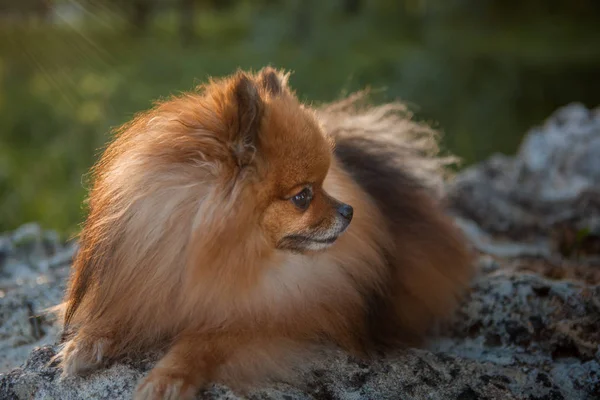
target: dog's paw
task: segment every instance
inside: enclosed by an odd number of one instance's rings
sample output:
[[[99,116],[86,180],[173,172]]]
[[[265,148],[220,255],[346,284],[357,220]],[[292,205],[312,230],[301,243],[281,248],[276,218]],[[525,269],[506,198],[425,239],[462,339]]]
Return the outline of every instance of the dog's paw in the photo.
[[[134,400],[191,400],[195,398],[198,388],[189,382],[185,376],[178,376],[159,369],[151,370],[149,375],[139,384],[134,395]]]
[[[66,342],[63,347],[53,359],[52,362],[58,362],[62,370],[61,376],[65,378],[69,376],[82,375],[90,372],[101,366],[105,361],[106,352],[110,344],[109,340],[105,338],[100,338],[95,340],[85,339],[77,339],[77,337]]]

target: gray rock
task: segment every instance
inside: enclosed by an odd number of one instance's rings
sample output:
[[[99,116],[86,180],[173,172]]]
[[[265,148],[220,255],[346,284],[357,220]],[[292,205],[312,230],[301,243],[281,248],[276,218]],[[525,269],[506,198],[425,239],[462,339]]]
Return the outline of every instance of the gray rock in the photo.
[[[46,274],[39,275],[36,281],[25,283],[19,286],[7,290],[0,299],[0,373],[16,366],[25,360],[29,352],[37,346],[55,342],[58,336],[59,330],[52,315],[48,314],[45,310],[59,303],[63,294],[64,283],[68,268],[66,265],[55,275]]]
[[[13,234],[0,236],[0,251],[3,255],[0,261],[0,372],[6,371],[22,363],[32,349],[38,346],[55,342],[59,330],[51,315],[45,312],[46,309],[60,303],[64,285],[76,247],[72,244],[62,243],[54,231],[44,231],[36,224],[28,224],[16,230]]]
[[[580,195],[582,191],[589,189],[599,184],[600,169],[594,167],[600,167],[597,162],[598,156],[589,151],[600,138],[600,119],[597,114],[576,103],[562,108],[555,112],[542,127],[532,130],[526,137],[515,159],[515,164],[512,171],[512,179],[520,184],[527,195],[544,201],[571,200]]]
[[[579,104],[572,104],[557,111],[541,126],[530,131],[526,136],[516,156],[512,157],[497,155],[460,173],[448,188],[447,199],[452,210],[458,215],[473,222],[488,233],[510,237],[521,242],[528,240],[552,239],[553,250],[560,250],[564,253],[572,253],[580,247],[581,235],[585,236],[584,247],[600,255],[600,235],[590,235],[600,214],[600,111],[587,109]]]
[[[481,229],[472,221],[463,219],[459,217],[455,217],[455,221],[457,225],[467,237],[475,248],[483,253],[500,257],[520,257],[529,256],[534,257],[538,256],[545,257],[551,257],[552,251],[550,242],[547,240],[540,239],[533,243],[526,243],[507,240],[499,240]]]
[[[36,281],[41,273],[45,274],[58,267],[69,264],[77,248],[76,243],[61,243],[60,236],[54,231],[44,231],[38,224],[30,223],[19,227],[13,234],[0,235],[0,290],[6,290],[7,286],[21,285],[28,282]]]

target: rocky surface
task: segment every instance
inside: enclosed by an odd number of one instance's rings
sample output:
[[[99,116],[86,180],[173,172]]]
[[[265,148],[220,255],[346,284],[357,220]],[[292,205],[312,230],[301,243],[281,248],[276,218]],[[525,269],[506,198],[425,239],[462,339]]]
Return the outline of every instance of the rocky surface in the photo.
[[[55,232],[42,230],[38,224],[25,224],[13,233],[0,235],[0,372],[4,372],[22,363],[34,347],[54,342],[59,330],[50,316],[44,311],[60,302],[65,280],[68,274],[71,259],[76,249],[75,245],[62,243]]]
[[[449,189],[448,198],[457,220],[479,253],[479,273],[453,324],[426,349],[407,349],[366,364],[337,352],[309,373],[305,385],[295,387],[283,385],[264,388],[245,397],[255,399],[507,399],[600,399],[600,270],[598,240],[600,177],[600,113],[573,105],[560,110],[542,126],[529,133],[515,158],[496,156],[461,173]],[[152,360],[125,361],[84,378],[59,379],[59,371],[48,363],[56,350],[57,329],[52,319],[40,316],[41,310],[59,301],[70,258],[75,250],[74,246],[61,244],[54,234],[41,231],[36,225],[27,225],[0,238],[0,373],[0,399],[112,399],[129,398],[137,381],[153,364]],[[198,398],[219,399],[241,398],[224,387],[212,387]]]
[[[506,236],[519,241],[550,240],[551,250],[567,256],[578,255],[597,255],[600,251],[600,109],[590,110],[579,104],[572,104],[556,111],[542,126],[535,128],[527,134],[516,156],[495,155],[486,161],[471,167],[461,173],[450,188],[449,201],[452,207],[458,214],[475,223],[489,233]]]

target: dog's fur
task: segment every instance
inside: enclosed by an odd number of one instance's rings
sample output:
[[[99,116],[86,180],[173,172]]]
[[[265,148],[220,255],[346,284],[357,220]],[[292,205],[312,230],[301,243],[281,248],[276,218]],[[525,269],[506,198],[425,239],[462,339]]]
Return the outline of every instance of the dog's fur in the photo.
[[[66,375],[84,372],[118,357],[164,346],[167,352],[136,390],[137,399],[190,398],[200,387],[215,381],[241,388],[265,379],[288,379],[291,370],[306,360],[315,346],[330,342],[360,357],[391,346],[419,343],[434,323],[450,315],[471,278],[471,259],[463,239],[443,212],[432,188],[446,160],[438,158],[434,132],[405,118],[401,104],[390,104],[373,108],[360,106],[360,94],[317,110],[302,106],[287,85],[287,75],[268,67],[256,74],[239,72],[225,79],[214,80],[194,91],[161,103],[123,126],[94,169],[94,184],[89,200],[89,215],[81,233],[80,244],[63,308],[66,340],[58,358]],[[307,186],[312,192],[312,201],[305,211],[294,205],[295,195]],[[354,208],[354,218],[341,212],[345,202]]]

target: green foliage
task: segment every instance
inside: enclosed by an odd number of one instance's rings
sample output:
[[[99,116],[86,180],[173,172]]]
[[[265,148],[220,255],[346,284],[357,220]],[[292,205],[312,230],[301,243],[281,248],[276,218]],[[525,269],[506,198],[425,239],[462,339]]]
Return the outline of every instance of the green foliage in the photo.
[[[84,213],[81,205],[86,193],[85,175],[109,139],[111,129],[130,119],[134,113],[149,108],[153,100],[190,89],[211,75],[229,74],[239,67],[258,69],[267,64],[294,70],[291,83],[302,99],[312,102],[329,101],[368,85],[377,90],[379,101],[399,98],[408,102],[420,117],[445,130],[444,147],[464,158],[466,164],[486,158],[491,152],[514,152],[525,130],[568,101],[582,101],[594,106],[600,99],[600,32],[580,17],[550,15],[540,19],[514,12],[503,19],[494,18],[499,2],[485,1],[474,7],[468,0],[395,2],[386,0],[353,2],[344,13],[341,1],[265,1],[259,2],[239,1],[221,9],[209,8],[210,2],[202,2],[196,10],[194,40],[184,45],[180,39],[179,10],[164,7],[154,13],[146,32],[131,32],[126,16],[106,2],[83,7],[84,23],[71,22],[51,25],[47,23],[7,24],[0,27],[0,140],[0,232],[34,219],[69,234],[75,233]]]

